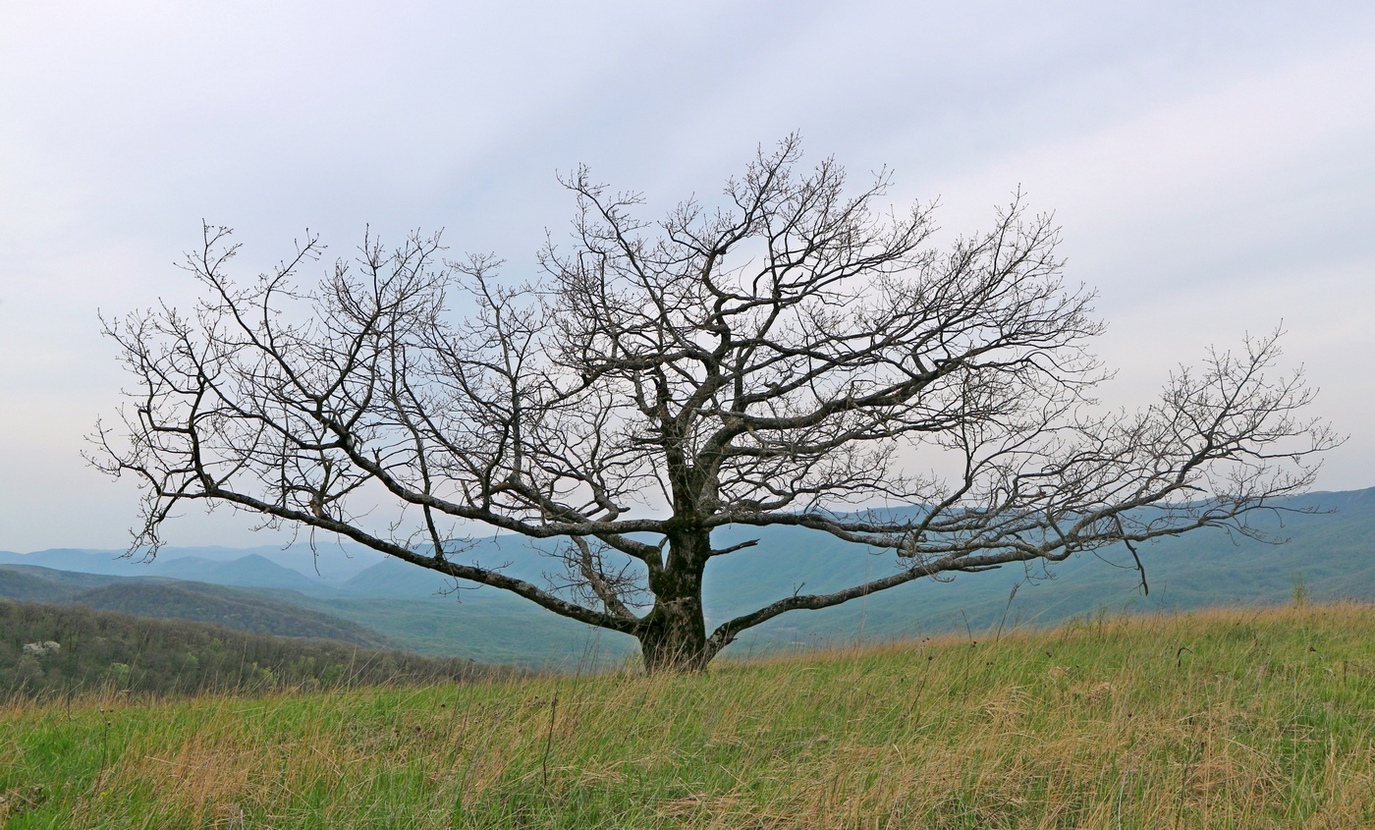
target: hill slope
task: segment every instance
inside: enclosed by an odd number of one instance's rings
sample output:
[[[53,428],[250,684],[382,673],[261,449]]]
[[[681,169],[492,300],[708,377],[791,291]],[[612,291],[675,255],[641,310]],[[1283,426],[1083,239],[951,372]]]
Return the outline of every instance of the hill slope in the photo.
[[[266,691],[324,684],[437,681],[470,678],[500,670],[463,660],[436,660],[402,652],[367,649],[339,641],[250,634],[220,626],[183,620],[156,620],[84,607],[0,600],[0,698],[32,698],[103,689],[163,695],[242,690]]]
[[[973,642],[963,636],[717,666],[708,675],[644,677],[619,673],[508,682],[133,703],[109,697],[84,704],[0,708],[0,738],[8,753],[0,769],[0,799],[12,827],[164,827],[651,828],[845,828],[1124,827],[1358,828],[1375,825],[1375,608],[1313,607],[1103,620]]]
[[[308,592],[319,590],[328,592],[382,559],[382,555],[353,544],[319,544],[314,550],[309,544],[297,544],[286,547],[266,546],[251,548],[196,547],[165,546],[153,560],[127,556],[124,550],[49,549],[23,554],[0,550],[0,564],[30,565],[60,570],[128,577],[165,577],[218,584],[264,587],[285,587]],[[251,567],[269,562],[272,567]]]
[[[321,611],[308,609],[300,604],[253,591],[189,582],[150,578],[136,579],[77,573],[20,565],[0,565],[0,598],[76,605],[152,618],[181,619],[220,624],[228,628],[251,633],[332,639],[372,648],[397,648],[397,643],[364,626]]]
[[[1292,510],[1321,509],[1316,515],[1292,512],[1255,515],[1252,523],[1272,536],[1289,539],[1285,544],[1269,544],[1209,529],[1140,546],[1150,593],[1140,591],[1141,578],[1125,548],[1078,556],[1052,567],[1011,565],[994,572],[957,576],[949,584],[922,580],[829,610],[785,614],[742,638],[742,647],[769,647],[782,643],[854,638],[891,638],[949,631],[984,630],[1003,624],[1049,624],[1101,609],[1112,611],[1184,610],[1217,605],[1272,604],[1290,599],[1300,578],[1306,595],[1319,599],[1375,599],[1375,490],[1311,494],[1283,503]],[[733,530],[721,539],[722,545],[757,537],[760,545],[710,563],[707,573],[708,614],[721,621],[798,590],[822,592],[893,572],[900,566],[891,554],[876,556],[836,540],[789,528],[763,533]]]

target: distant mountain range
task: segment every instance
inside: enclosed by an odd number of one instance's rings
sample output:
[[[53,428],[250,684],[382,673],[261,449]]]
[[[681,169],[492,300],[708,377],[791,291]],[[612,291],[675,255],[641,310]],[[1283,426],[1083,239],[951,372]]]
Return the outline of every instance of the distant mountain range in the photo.
[[[197,582],[148,577],[135,578],[71,572],[28,565],[0,565],[0,597],[24,601],[86,606],[93,609],[161,619],[180,619],[216,623],[238,631],[260,634],[330,639],[370,648],[399,649],[402,645],[360,624],[255,591]]]
[[[84,605],[144,615],[205,620],[252,632],[331,637],[362,645],[401,645],[428,654],[552,666],[580,665],[634,653],[633,640],[554,616],[517,597],[489,588],[459,587],[450,579],[351,544],[328,544],[314,552],[307,544],[280,548],[165,548],[154,562],[133,562],[116,551],[52,550],[23,554],[0,552],[0,596]],[[1257,514],[1256,526],[1290,542],[1275,546],[1207,530],[1141,547],[1150,593],[1146,595],[1125,551],[1080,556],[1052,568],[1011,566],[991,573],[958,576],[949,584],[923,580],[831,609],[786,614],[747,634],[731,649],[737,653],[789,645],[918,635],[955,630],[977,633],[996,627],[1049,624],[1085,613],[1187,609],[1220,604],[1273,604],[1293,598],[1375,600],[1375,489],[1308,494],[1280,506],[1323,512]],[[721,544],[758,538],[758,546],[713,561],[708,567],[705,598],[709,617],[717,623],[799,590],[809,593],[832,590],[899,568],[891,553],[880,555],[816,533],[792,528],[727,528],[720,533]],[[538,582],[557,565],[519,538],[504,536],[480,541],[464,556]]]
[[[160,576],[191,579],[217,584],[296,588],[303,585],[339,586],[386,557],[357,545],[321,544],[315,552],[308,544],[295,544],[286,547],[268,546],[248,548],[200,547],[164,547],[156,559],[129,558],[122,550],[52,549],[23,554],[0,551],[0,564],[27,564],[67,571],[120,576]],[[236,571],[235,562],[242,563]]]

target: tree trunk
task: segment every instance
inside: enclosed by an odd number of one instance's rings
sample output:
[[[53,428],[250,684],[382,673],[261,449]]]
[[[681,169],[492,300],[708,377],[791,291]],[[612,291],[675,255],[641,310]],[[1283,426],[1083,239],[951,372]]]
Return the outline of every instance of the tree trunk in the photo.
[[[704,672],[712,656],[708,646],[704,619],[699,601],[695,603],[682,603],[673,605],[659,604],[638,636],[646,672],[652,674],[662,672]]]
[[[637,632],[646,672],[704,672],[714,653],[708,643],[702,600],[702,577],[710,550],[710,532],[702,528],[669,534],[668,557],[662,570],[651,575],[651,588],[655,596],[655,608],[646,616]]]

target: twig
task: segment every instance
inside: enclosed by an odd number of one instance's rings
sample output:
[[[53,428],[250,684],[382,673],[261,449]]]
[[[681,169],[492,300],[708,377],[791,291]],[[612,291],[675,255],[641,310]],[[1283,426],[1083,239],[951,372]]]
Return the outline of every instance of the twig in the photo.
[[[1016,594],[1022,583],[1020,581],[1013,584],[1008,601],[1001,618],[995,636],[995,643],[999,641],[1001,633],[1004,627],[1005,621]]]

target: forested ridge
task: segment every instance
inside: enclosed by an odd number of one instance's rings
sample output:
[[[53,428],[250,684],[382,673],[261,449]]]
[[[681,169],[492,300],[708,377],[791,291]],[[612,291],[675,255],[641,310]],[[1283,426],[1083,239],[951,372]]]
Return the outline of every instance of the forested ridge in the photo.
[[[304,608],[298,603],[268,595],[265,591],[153,577],[129,577],[76,573],[37,566],[0,564],[0,597],[17,600],[86,606],[96,610],[116,611],[136,616],[182,619],[213,623],[251,633],[337,640],[364,647],[381,649],[398,648],[398,643],[362,625],[325,613]]]
[[[185,695],[236,690],[265,691],[282,689],[465,680],[518,671],[510,668],[497,668],[459,658],[435,659],[404,652],[368,649],[337,641],[252,634],[212,624],[182,620],[157,620],[90,608],[0,599],[0,698],[43,697],[89,691],[106,691],[161,695]]]

